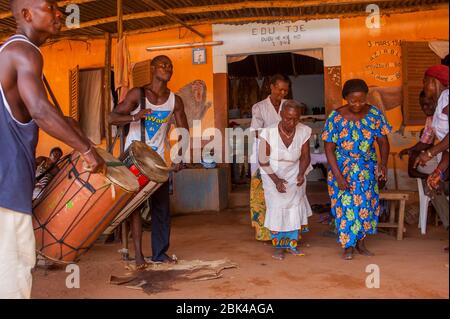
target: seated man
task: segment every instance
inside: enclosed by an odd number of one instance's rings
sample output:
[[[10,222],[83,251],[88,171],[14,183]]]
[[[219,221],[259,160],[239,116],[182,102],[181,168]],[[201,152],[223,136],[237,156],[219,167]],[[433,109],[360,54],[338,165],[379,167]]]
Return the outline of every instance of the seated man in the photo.
[[[59,170],[56,165],[59,160],[63,156],[62,148],[56,147],[50,150],[49,157],[41,156],[36,159],[36,164],[37,168],[36,171],[36,183],[35,188],[33,192],[33,200],[37,198],[43,190],[58,172]]]
[[[437,161],[432,161],[428,162],[426,166],[414,168],[414,164],[417,157],[421,151],[428,149],[434,145],[435,135],[432,127],[432,123],[433,117],[435,110],[435,105],[430,99],[425,96],[425,92],[421,90],[419,98],[419,103],[423,112],[424,112],[427,117],[424,128],[422,131],[419,142],[413,146],[409,148],[403,149],[399,154],[400,159],[405,155],[409,155],[408,164],[408,173],[409,177],[414,178],[419,178],[426,179],[433,171],[437,165]]]

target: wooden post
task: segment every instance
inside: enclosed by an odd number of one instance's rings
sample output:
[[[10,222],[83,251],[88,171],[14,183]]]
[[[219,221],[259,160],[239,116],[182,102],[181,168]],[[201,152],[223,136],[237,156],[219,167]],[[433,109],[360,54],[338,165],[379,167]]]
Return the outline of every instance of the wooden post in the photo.
[[[118,37],[118,41],[120,41],[123,37],[123,0],[117,0],[117,23]],[[120,153],[121,155],[124,151],[125,141],[124,130],[123,126],[119,126],[118,128],[120,136]],[[118,92],[119,100],[120,98],[120,90],[119,88]]]
[[[118,38],[119,40],[122,39],[123,35],[123,0],[117,0],[117,24]]]
[[[290,54],[291,56],[291,60],[294,76],[297,78],[299,74],[298,73],[296,68],[295,59],[294,53],[291,52]]]
[[[257,55],[253,55],[255,65],[257,73],[257,76],[260,81],[262,78],[262,76],[259,66]]]
[[[106,143],[107,149],[109,149],[112,142],[111,130],[111,126],[108,121],[108,119],[111,109],[111,53],[112,39],[110,33],[105,33],[105,59],[104,82],[104,123],[105,127]]]
[[[117,20],[118,42],[123,38],[123,0],[117,0]],[[128,238],[128,232],[127,221],[124,221],[121,226],[122,236],[122,257],[125,261],[128,257],[128,245],[129,247]],[[118,129],[120,132],[120,153],[121,155],[124,151],[125,139],[123,126],[119,126]],[[120,88],[118,94],[120,99]]]
[[[401,199],[403,200],[400,200],[399,214],[398,223],[397,240],[402,240],[403,238],[404,225],[405,209],[405,199]]]

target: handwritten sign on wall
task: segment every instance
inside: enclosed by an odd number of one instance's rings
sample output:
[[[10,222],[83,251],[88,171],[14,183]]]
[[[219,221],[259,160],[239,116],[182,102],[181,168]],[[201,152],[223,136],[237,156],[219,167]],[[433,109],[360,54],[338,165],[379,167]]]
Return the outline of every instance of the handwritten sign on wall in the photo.
[[[386,83],[389,82],[393,82],[399,80],[401,76],[401,40],[380,40],[376,41],[367,41],[367,45],[371,51],[368,62],[365,66],[365,72],[378,81]]]
[[[233,55],[239,55],[272,52],[295,51],[324,48],[324,56],[326,56],[325,49],[329,47],[335,48],[340,46],[340,34],[339,19],[322,19],[324,20],[298,21],[279,21],[271,23],[252,23],[241,25],[213,24],[213,37],[214,41],[223,41],[224,45],[213,47],[213,54],[215,58],[214,66],[215,72],[226,72],[226,63],[222,57]],[[340,64],[340,55],[332,57],[339,62],[331,65],[338,65]],[[222,64],[218,66],[216,62],[221,57]]]

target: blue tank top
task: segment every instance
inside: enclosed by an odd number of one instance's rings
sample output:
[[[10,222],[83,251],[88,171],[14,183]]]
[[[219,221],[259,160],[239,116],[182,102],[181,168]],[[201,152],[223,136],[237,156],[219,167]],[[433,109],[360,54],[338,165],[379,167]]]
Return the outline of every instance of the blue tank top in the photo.
[[[32,196],[35,183],[35,154],[38,137],[38,127],[34,120],[27,123],[20,123],[13,116],[1,83],[0,84],[0,185],[0,207],[15,211],[21,213],[32,214]],[[11,43],[19,41],[28,43],[40,52],[38,47],[31,43],[25,36],[19,35],[15,35],[6,41],[0,48],[0,56],[3,49]]]

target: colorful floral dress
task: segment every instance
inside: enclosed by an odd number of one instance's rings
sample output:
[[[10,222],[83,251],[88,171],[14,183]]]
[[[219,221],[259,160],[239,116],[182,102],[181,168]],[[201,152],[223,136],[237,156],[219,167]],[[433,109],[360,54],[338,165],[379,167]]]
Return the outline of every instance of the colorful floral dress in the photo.
[[[322,137],[324,141],[336,144],[336,157],[339,169],[351,188],[344,191],[339,189],[337,181],[330,169],[328,175],[328,189],[331,200],[331,213],[335,218],[335,222],[338,233],[338,242],[343,248],[354,247],[357,241],[364,238],[368,234],[375,234],[380,210],[379,203],[379,194],[377,178],[377,157],[374,145],[377,137],[386,135],[391,131],[391,127],[380,110],[371,105],[369,112],[363,119],[356,121],[347,120],[336,111],[331,113],[326,122]]]

